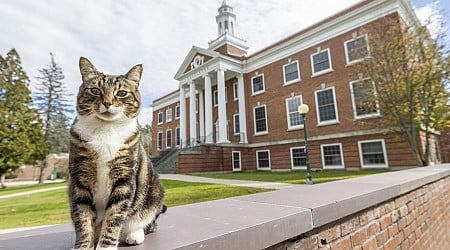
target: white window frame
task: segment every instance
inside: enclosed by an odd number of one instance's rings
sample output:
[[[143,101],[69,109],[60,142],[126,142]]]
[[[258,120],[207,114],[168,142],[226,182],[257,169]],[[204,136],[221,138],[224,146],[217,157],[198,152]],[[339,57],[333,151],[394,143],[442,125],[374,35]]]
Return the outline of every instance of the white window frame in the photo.
[[[232,163],[231,161],[232,170],[233,172],[237,172],[242,171],[242,165],[241,152],[239,151],[232,151]],[[234,168],[235,157],[235,153],[238,153],[239,157],[239,168],[237,169]]]
[[[271,169],[271,163],[270,150],[256,150],[256,156],[257,170],[266,170],[270,171]],[[257,154],[261,152],[266,152],[268,153],[268,157],[269,167],[267,168],[261,168],[259,165],[259,154]]]
[[[263,73],[252,77],[251,80],[252,96],[255,95],[257,95],[265,92],[265,84],[264,75]],[[257,92],[254,91],[254,86],[253,79],[260,77],[262,78],[262,83],[263,89]]]
[[[359,156],[360,160],[361,168],[387,168],[389,167],[388,163],[387,150],[386,152],[385,140],[383,139],[374,139],[372,140],[366,140],[358,141]],[[373,142],[381,142],[382,148],[385,164],[369,164],[371,165],[364,164],[363,154],[362,149],[362,144],[367,143],[371,143]]]
[[[304,124],[303,123],[299,125],[291,125],[291,122],[289,114],[289,101],[295,98],[300,98],[300,106],[303,102],[302,95],[299,95],[291,97],[285,99],[286,105],[286,114],[288,126],[288,131],[291,130],[302,129],[304,128]],[[297,108],[294,112],[297,112],[298,114],[298,112]],[[300,116],[301,118],[301,116],[299,113]]]
[[[339,114],[338,110],[337,101],[335,93],[335,89],[334,86],[330,86],[332,87],[325,88],[318,90],[315,91],[315,95],[316,109],[317,118],[318,126],[331,125],[339,123]],[[318,93],[323,91],[327,91],[331,89],[332,90],[334,101],[334,105],[336,118],[332,120],[322,121],[320,119],[320,115],[318,101]]]
[[[162,151],[164,142],[164,138],[163,131],[158,131],[157,136],[157,151]],[[159,139],[161,138],[161,142]],[[161,134],[161,137],[160,136]]]
[[[162,113],[162,111],[159,111],[157,117],[157,125],[160,125],[164,123],[163,111]]]
[[[173,138],[172,129],[167,129],[166,132],[166,149],[171,149],[172,145]],[[170,131],[170,143],[169,145],[168,134]]]
[[[253,113],[254,129],[254,135],[256,136],[260,135],[264,135],[268,134],[269,129],[268,126],[267,108],[266,104],[262,104],[264,105],[255,106],[253,109]],[[257,108],[262,108],[260,107],[264,107],[265,115],[265,121],[266,129],[265,131],[257,132],[256,125],[256,116],[255,112]]]
[[[368,41],[368,37],[367,34],[363,34],[363,35],[358,36],[344,42],[344,46],[346,59],[346,64],[349,65],[360,62],[368,58],[370,58],[370,49]],[[347,44],[353,41],[360,39],[363,36],[366,42],[367,55],[365,57],[350,61],[348,52],[349,53],[348,49]]]
[[[218,91],[217,89],[213,91],[213,106],[216,107],[218,106]]]
[[[304,166],[294,166],[294,159],[293,150],[297,149],[304,150],[305,148],[305,146],[302,146],[298,147],[291,147],[290,149],[291,165],[291,169],[294,170],[306,170],[306,165]]]
[[[176,120],[180,119],[181,111],[180,107],[178,104],[175,108],[175,118]],[[178,109],[178,113],[177,111]]]
[[[313,77],[316,76],[320,75],[333,71],[331,56],[330,48],[326,48],[328,49],[324,49],[315,53],[311,54],[310,58],[311,62],[311,66],[312,74]],[[327,52],[329,64],[329,68],[327,69],[322,70],[317,72],[315,72],[314,65],[314,61],[313,57],[316,55],[323,53],[324,53]]]
[[[369,118],[380,117],[381,115],[379,107],[379,104],[377,100],[375,100],[376,104],[375,103],[377,111],[375,113],[359,115],[358,116],[357,111],[356,102],[354,94],[354,89],[353,84],[356,83],[369,80],[372,78],[364,78],[362,79],[361,79],[353,81],[350,82],[350,89],[351,93],[353,110],[355,119],[364,119]],[[371,80],[374,94],[374,96],[376,96],[375,83],[372,81]]]
[[[301,80],[301,76],[300,74],[299,61],[297,60],[293,61],[292,61],[284,65],[283,66],[283,73],[284,85],[289,85],[294,83],[302,81]],[[297,67],[298,78],[297,79],[289,80],[291,81],[286,81],[286,72],[285,68],[290,65],[296,63]]]
[[[238,126],[236,126],[236,118],[237,116],[239,120],[239,113],[235,113],[237,114],[233,114],[233,128],[234,134],[235,136],[240,135],[240,130],[239,132],[240,127]],[[239,121],[240,123],[240,120]]]
[[[322,144],[320,145],[321,149],[321,153],[322,163],[323,169],[343,169],[345,168],[344,157],[343,152],[342,143],[334,143],[330,144]],[[340,148],[340,153],[341,161],[341,165],[337,165],[327,166],[326,167],[325,162],[324,147],[331,146],[337,146],[337,144]]]
[[[168,108],[166,111],[166,122],[168,122],[172,121],[172,108]]]

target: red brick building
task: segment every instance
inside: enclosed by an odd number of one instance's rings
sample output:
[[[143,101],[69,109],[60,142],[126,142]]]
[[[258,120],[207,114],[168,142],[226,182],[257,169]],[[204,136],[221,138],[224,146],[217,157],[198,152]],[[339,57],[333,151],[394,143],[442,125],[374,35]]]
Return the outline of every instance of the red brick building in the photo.
[[[153,102],[153,156],[163,156],[162,152],[179,148],[194,147],[194,151],[184,151],[170,154],[170,164],[177,166],[177,172],[230,171],[253,170],[294,170],[306,168],[306,156],[304,146],[304,122],[297,110],[301,103],[309,105],[306,121],[309,145],[308,150],[312,169],[351,169],[400,167],[418,165],[409,148],[402,138],[380,123],[383,118],[377,103],[373,102],[369,109],[361,106],[368,89],[373,89],[372,81],[354,70],[353,65],[369,57],[370,27],[381,18],[396,18],[408,25],[418,21],[409,3],[405,0],[365,0],[353,6],[251,55],[247,55],[245,41],[234,35],[236,17],[231,6],[224,0],[218,11],[216,19],[218,30],[218,38],[210,42],[207,49],[193,46],[175,75],[175,79],[179,81],[179,89]],[[433,162],[439,162],[438,143],[432,143]]]

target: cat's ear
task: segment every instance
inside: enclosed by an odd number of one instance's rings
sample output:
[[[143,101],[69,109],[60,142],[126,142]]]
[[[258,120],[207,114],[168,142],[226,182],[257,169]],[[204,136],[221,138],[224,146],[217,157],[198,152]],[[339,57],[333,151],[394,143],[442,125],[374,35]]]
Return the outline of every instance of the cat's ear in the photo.
[[[125,76],[126,79],[136,82],[138,85],[141,78],[143,70],[142,64],[137,64],[139,65],[136,65],[128,71],[128,72]]]
[[[84,57],[80,57],[79,62],[79,66],[82,77],[83,82],[85,82],[97,76],[98,75],[98,71],[95,67],[88,59]]]

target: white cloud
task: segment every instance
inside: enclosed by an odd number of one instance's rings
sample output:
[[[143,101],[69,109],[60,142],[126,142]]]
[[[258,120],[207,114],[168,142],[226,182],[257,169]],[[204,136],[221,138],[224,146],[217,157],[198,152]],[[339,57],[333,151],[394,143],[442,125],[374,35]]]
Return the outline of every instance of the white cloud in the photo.
[[[437,38],[440,35],[444,34],[446,31],[443,14],[440,8],[441,4],[440,1],[435,1],[427,4],[421,7],[415,8],[416,15],[422,24],[426,25],[431,34],[433,38]]]

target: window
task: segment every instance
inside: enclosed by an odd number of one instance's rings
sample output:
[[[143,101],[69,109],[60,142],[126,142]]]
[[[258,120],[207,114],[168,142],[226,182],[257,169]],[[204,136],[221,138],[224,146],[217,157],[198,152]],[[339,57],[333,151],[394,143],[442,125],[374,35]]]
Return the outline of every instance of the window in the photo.
[[[240,127],[239,118],[239,114],[235,114],[233,115],[234,127],[234,135],[239,135],[240,133]]]
[[[319,90],[315,92],[316,100],[316,105],[318,120],[318,124],[321,125],[333,124],[338,122],[337,105],[336,107],[335,96],[334,87],[333,87],[325,89]]]
[[[259,150],[261,151],[256,151],[257,163],[257,169],[260,170],[270,170],[271,167],[270,162],[270,151],[268,150]]]
[[[264,104],[263,106],[259,106],[254,108],[254,121],[255,135],[262,134],[266,134],[268,131],[267,126],[267,122],[266,115],[267,117],[266,111],[266,107]]]
[[[291,153],[291,165],[292,169],[306,169],[306,154],[305,147],[295,147],[290,149]]]
[[[179,142],[181,141],[180,138],[180,127],[177,127],[175,131],[176,142],[176,146],[180,146],[181,143]]]
[[[375,89],[373,81],[370,78],[361,80],[350,82],[350,86],[352,94],[353,107],[355,118],[358,119],[379,116],[380,114],[377,101],[376,100]]]
[[[163,140],[163,134],[162,132],[158,132],[157,137],[157,150],[160,150],[158,151],[162,150]]]
[[[163,114],[164,113],[160,112],[158,114],[158,119],[157,122],[158,120],[158,125],[163,123]]]
[[[288,124],[288,129],[294,129],[303,128],[303,120],[298,110],[299,105],[302,104],[302,97],[300,96],[295,96],[290,98],[286,99],[286,109]]]
[[[176,106],[175,111],[175,119],[179,119],[180,117],[180,106]]]
[[[239,151],[232,151],[232,167],[233,171],[241,171],[241,152]]]
[[[213,104],[214,106],[218,106],[218,92],[219,91],[215,90],[213,92]]]
[[[284,78],[284,83],[285,85],[290,84],[296,82],[300,80],[299,67],[298,61],[293,61],[295,62],[292,62],[283,66]]]
[[[238,100],[238,83],[234,83],[233,86],[233,96],[234,100]]]
[[[360,61],[369,56],[369,52],[367,39],[367,35],[363,35],[350,40],[345,42],[344,46],[345,48],[346,56],[346,60],[347,64],[355,63],[356,62]]]
[[[252,93],[253,95],[261,93],[265,91],[264,82],[264,78],[262,74],[256,76],[251,78],[252,86]]]
[[[172,109],[170,108],[166,110],[166,122],[168,122],[172,120]]]
[[[172,144],[172,130],[170,129],[169,128],[166,132],[166,149],[170,149]]]
[[[326,49],[326,50],[321,51],[311,55],[312,72],[314,76],[321,73],[325,73],[332,70],[332,67],[330,57],[330,49]]]
[[[339,144],[335,144],[321,145],[322,160],[323,164],[323,168],[342,168],[344,167],[342,153],[342,147],[341,143],[337,143]]]
[[[384,167],[388,167],[384,140],[379,140],[358,141],[361,164],[362,168],[371,168]]]

